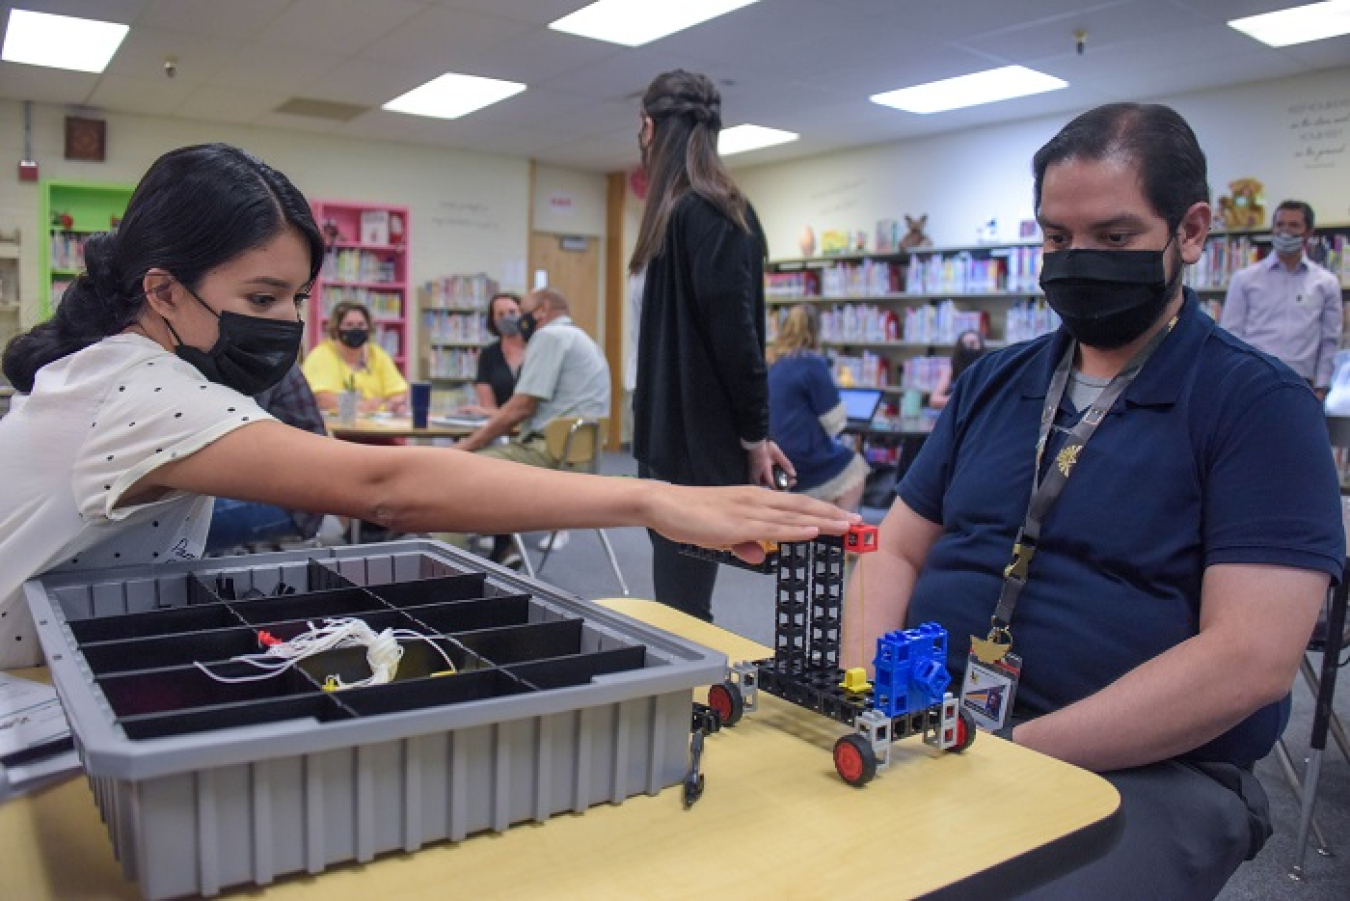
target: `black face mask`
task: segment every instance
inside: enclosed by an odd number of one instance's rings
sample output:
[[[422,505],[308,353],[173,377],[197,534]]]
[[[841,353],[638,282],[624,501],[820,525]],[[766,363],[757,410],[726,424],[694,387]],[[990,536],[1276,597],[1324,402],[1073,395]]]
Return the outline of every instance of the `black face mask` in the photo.
[[[194,366],[211,381],[231,388],[242,394],[252,396],[273,387],[281,381],[297,360],[303,333],[303,322],[279,321],[225,311],[217,314],[194,292],[184,286],[195,299],[218,319],[219,336],[211,349],[206,351],[184,344],[169,323],[169,329],[178,343],[175,349],[177,355]]]
[[[1061,318],[1068,333],[1083,345],[1108,350],[1125,346],[1141,336],[1157,321],[1176,290],[1183,272],[1180,261],[1171,279],[1165,276],[1165,254],[1170,242],[1162,250],[1132,251],[1071,250],[1046,253],[1043,258],[1040,282],[1048,304]]]
[[[356,328],[354,329],[342,329],[338,331],[338,338],[341,343],[352,349],[358,349],[367,343],[370,333],[368,329],[362,328]]]
[[[525,341],[529,340],[539,325],[536,318],[533,313],[525,313],[520,316],[519,321],[519,333]]]

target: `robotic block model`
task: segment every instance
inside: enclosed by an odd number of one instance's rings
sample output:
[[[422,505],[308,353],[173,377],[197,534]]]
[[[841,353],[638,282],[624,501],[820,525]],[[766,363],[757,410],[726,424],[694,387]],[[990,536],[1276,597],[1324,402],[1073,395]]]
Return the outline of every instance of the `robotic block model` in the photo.
[[[851,785],[862,786],[889,765],[892,741],[916,735],[940,750],[963,751],[976,735],[973,720],[960,709],[956,698],[946,691],[950,678],[945,670],[947,632],[933,623],[881,636],[874,661],[876,685],[867,684],[860,670],[845,673],[839,668],[846,553],[867,553],[876,550],[876,527],[859,525],[842,537],[823,536],[811,542],[783,544],[760,564],[749,565],[729,553],[686,547],[684,553],[762,573],[777,573],[774,657],[732,665],[725,681],[709,688],[708,701],[720,724],[728,727],[756,708],[759,689],[857,729],[837,740],[833,756],[838,774]]]

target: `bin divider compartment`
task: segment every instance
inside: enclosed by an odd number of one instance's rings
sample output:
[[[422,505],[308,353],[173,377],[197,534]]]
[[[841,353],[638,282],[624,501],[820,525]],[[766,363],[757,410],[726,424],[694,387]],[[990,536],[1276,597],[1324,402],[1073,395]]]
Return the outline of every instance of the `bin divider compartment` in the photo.
[[[318,691],[309,695],[294,695],[273,699],[265,703],[244,701],[183,710],[123,717],[117,721],[132,739],[160,738],[206,731],[279,722],[290,719],[313,718],[322,723],[351,718],[351,712],[330,693]]]
[[[77,641],[81,644],[237,627],[247,624],[227,604],[214,603],[195,606],[168,608],[147,612],[72,621],[68,624]]]
[[[190,633],[84,644],[81,650],[88,664],[96,676],[127,672],[223,661],[235,656],[257,653],[265,649],[259,644],[256,630],[251,628],[231,628]]]
[[[299,620],[311,620],[318,624],[329,618],[360,617],[365,613],[389,610],[388,606],[369,592],[360,588],[345,588],[334,590],[282,597],[235,601],[230,603],[241,618],[250,625]]]
[[[580,618],[483,630],[459,634],[455,636],[464,646],[494,664],[501,666],[533,660],[580,654],[583,622]]]
[[[641,645],[630,647],[515,664],[505,669],[536,689],[543,690],[562,688],[587,684],[597,676],[620,672],[642,670],[647,650]]]
[[[390,683],[384,685],[351,689],[337,693],[344,705],[360,716],[369,716],[499,698],[532,692],[532,688],[506,670],[494,668],[461,673],[457,675]]]
[[[401,608],[451,602],[493,598],[508,594],[503,589],[488,585],[484,573],[463,573],[454,575],[407,582],[369,585],[365,588],[394,607]]]
[[[471,600],[404,608],[403,612],[431,631],[443,634],[467,632],[500,627],[524,625],[530,623],[530,595],[518,594],[482,600]]]
[[[321,686],[301,669],[295,666],[267,678],[264,670],[242,662],[227,661],[209,665],[210,674],[193,665],[110,675],[99,678],[97,683],[119,719],[143,715],[186,710],[240,702],[262,703],[293,695],[318,695]],[[235,682],[239,677],[258,677]]]

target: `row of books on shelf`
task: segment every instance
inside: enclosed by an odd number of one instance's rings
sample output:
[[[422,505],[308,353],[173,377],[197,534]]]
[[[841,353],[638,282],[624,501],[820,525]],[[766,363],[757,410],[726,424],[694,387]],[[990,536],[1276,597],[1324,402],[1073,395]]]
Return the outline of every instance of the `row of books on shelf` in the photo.
[[[401,293],[375,289],[328,285],[323,287],[321,297],[323,314],[326,318],[339,303],[357,303],[365,306],[376,319],[397,319],[403,316]]]
[[[446,313],[434,310],[424,310],[422,317],[422,330],[432,344],[449,342],[483,344],[493,339],[486,327],[486,317],[480,313]]]
[[[320,276],[326,280],[375,283],[393,283],[398,281],[397,262],[392,255],[365,250],[349,249],[331,249],[326,253]]]
[[[403,354],[401,330],[381,327],[377,322],[374,339],[390,357],[397,358]]]
[[[819,313],[819,335],[822,343],[876,343],[899,342],[919,344],[953,344],[962,332],[972,330],[987,333],[989,326],[988,312],[959,310],[951,300],[944,300],[933,304],[897,310],[873,304],[855,304],[837,305]],[[769,339],[774,340],[789,311],[780,310],[769,316],[768,327]]]
[[[782,299],[864,297],[878,297],[897,294],[902,290],[903,268],[899,264],[868,260],[855,263],[840,263],[824,269],[806,269],[787,272],[765,273],[765,293],[767,298]]]
[[[484,274],[446,276],[425,282],[418,289],[419,304],[422,309],[439,308],[486,310],[492,297],[499,293],[498,282]]]
[[[472,379],[476,377],[480,351],[474,348],[445,348],[431,347],[429,359],[429,376],[433,378],[450,379]]]
[[[1009,344],[1030,340],[1058,329],[1061,319],[1045,302],[1044,298],[1012,304],[1007,311],[1005,326],[1005,341]]]
[[[905,270],[904,290],[908,293],[966,293],[1027,292],[1039,290],[1039,276],[1042,252],[1039,246],[1008,247],[1005,252],[978,257],[966,251],[951,254],[915,255]]]
[[[74,271],[83,271],[85,266],[84,259],[84,242],[88,235],[76,234],[64,232],[57,232],[50,235],[50,266],[54,269]]]

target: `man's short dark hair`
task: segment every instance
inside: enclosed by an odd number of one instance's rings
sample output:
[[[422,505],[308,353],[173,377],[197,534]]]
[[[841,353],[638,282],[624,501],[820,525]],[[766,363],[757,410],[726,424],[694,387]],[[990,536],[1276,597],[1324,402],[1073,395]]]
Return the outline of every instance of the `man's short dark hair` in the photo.
[[[1119,155],[1132,160],[1138,165],[1143,193],[1155,212],[1166,221],[1170,230],[1176,230],[1189,207],[1196,203],[1210,201],[1206,159],[1193,131],[1183,118],[1169,107],[1155,104],[1115,103],[1095,108],[1075,118],[1036,153],[1033,162],[1035,210],[1040,210],[1044,176],[1049,165],[1075,159],[1100,160]]]
[[[1275,211],[1276,215],[1280,210],[1291,210],[1301,212],[1304,218],[1307,231],[1313,232],[1315,224],[1315,217],[1313,209],[1308,203],[1297,200],[1285,200],[1278,205]],[[1274,217],[1272,213],[1272,222]]]

